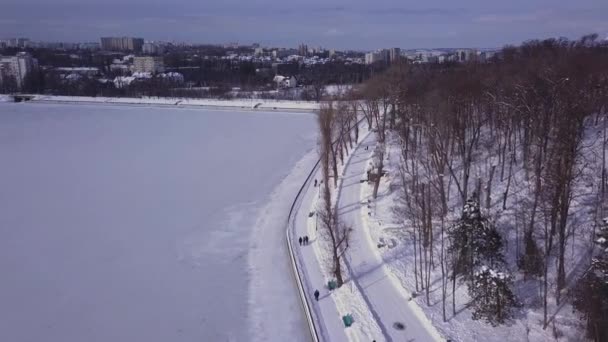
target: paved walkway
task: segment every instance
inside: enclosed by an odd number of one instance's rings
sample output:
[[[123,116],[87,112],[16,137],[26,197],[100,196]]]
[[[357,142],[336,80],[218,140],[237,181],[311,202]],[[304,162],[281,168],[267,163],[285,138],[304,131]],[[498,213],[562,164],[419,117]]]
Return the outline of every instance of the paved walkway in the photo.
[[[366,178],[366,167],[376,141],[375,135],[371,134],[358,146],[345,170],[344,181],[338,199],[339,214],[341,219],[353,228],[352,238],[348,255],[348,268],[378,324],[388,341],[434,341],[441,338],[423,315],[421,318],[421,311],[413,301],[409,301],[409,295],[384,263],[370,234],[363,224],[362,215],[366,215],[365,204],[361,204],[361,194],[362,186],[371,186],[359,181]],[[399,324],[403,324],[403,329],[398,328]],[[366,145],[370,146],[369,150],[365,150]]]
[[[321,179],[321,173],[317,172],[304,190],[299,203],[296,207],[291,229],[293,241],[294,251],[304,284],[304,290],[310,300],[312,313],[314,319],[319,333],[320,340],[326,342],[333,342],[348,341],[345,330],[335,303],[332,296],[328,296],[327,290],[322,287],[325,282],[321,268],[314,251],[312,243],[307,246],[299,246],[297,239],[301,236],[309,235],[308,230],[309,213],[308,209],[312,207],[313,202],[318,194],[317,188],[313,187],[314,179]],[[320,299],[318,302],[314,300],[313,294],[316,288],[320,291]]]
[[[359,181],[365,177],[365,169],[375,143],[375,134],[368,134],[353,152],[344,170],[338,197],[339,214],[342,220],[353,227],[353,232],[350,249],[347,255],[347,267],[354,280],[351,284],[357,287],[364,300],[363,306],[370,312],[370,318],[378,324],[383,335],[378,337],[375,341],[434,341],[441,338],[413,301],[408,301],[408,294],[384,264],[381,257],[363,224],[362,216],[365,212],[360,198],[362,186],[369,186]],[[316,232],[310,231],[309,222],[315,218],[309,216],[309,210],[318,196],[318,189],[313,186],[315,177],[319,181],[322,175],[318,169],[305,188],[295,208],[295,213],[290,227],[295,256],[304,285],[304,290],[311,303],[311,310],[321,341],[341,342],[350,340],[363,341],[362,337],[350,330],[346,330],[340,317],[334,297],[323,286],[325,280],[313,246],[314,240],[307,246],[299,246],[298,237],[307,235],[313,239]],[[314,300],[313,293],[317,288],[320,292],[320,298],[318,302]],[[403,324],[403,329],[395,328],[396,324]],[[365,150],[365,146],[370,146],[370,150]]]

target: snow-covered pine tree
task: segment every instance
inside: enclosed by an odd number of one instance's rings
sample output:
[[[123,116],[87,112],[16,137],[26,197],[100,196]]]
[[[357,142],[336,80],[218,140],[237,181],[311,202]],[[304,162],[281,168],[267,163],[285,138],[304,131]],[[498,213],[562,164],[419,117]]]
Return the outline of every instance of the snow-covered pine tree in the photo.
[[[458,276],[469,281],[468,291],[472,301],[473,319],[485,319],[493,325],[501,324],[511,316],[511,310],[516,304],[515,296],[511,290],[512,280],[510,275],[505,269],[505,263],[502,251],[503,245],[502,238],[493,223],[482,215],[477,200],[469,199],[464,206],[461,218],[448,232],[451,244],[448,250],[452,257],[453,263],[453,269],[452,282]]]
[[[460,276],[466,280],[472,280],[473,276],[473,271],[484,265],[491,267],[500,266],[504,264],[504,258],[502,252],[502,238],[491,221],[481,215],[479,204],[475,199],[469,199],[464,206],[462,215],[460,220],[447,231],[451,242],[448,251],[453,261],[453,276]]]
[[[472,242],[476,224],[480,215],[478,203],[471,199],[465,203],[460,220],[448,229],[448,235],[450,242],[447,252],[452,257],[453,278],[460,276],[467,278],[472,274],[473,255]]]
[[[573,291],[573,302],[574,308],[580,312],[582,317],[586,320],[586,324],[588,337],[597,342],[602,341],[608,341],[608,218],[604,218],[602,226],[596,236],[595,244],[600,248],[598,255],[593,259],[590,267],[579,280]]]
[[[498,271],[483,265],[474,275],[473,286],[469,286],[469,294],[472,299],[471,307],[473,310],[473,320],[484,319],[494,326],[504,323],[507,319],[511,318],[511,309],[517,305],[515,297],[511,290],[512,284],[512,277],[507,273],[502,271]]]

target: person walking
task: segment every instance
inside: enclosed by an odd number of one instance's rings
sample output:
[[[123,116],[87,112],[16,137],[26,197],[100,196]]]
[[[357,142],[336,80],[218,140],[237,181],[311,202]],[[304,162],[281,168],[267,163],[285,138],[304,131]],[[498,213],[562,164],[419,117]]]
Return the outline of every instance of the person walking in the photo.
[[[316,301],[320,300],[319,299],[319,296],[320,294],[318,290],[315,290],[314,295]]]
[[[301,238],[300,236],[299,238],[298,242],[299,240],[299,245],[302,246],[303,240],[302,236]]]
[[[309,239],[307,235],[304,237],[304,244],[307,245],[308,245]]]

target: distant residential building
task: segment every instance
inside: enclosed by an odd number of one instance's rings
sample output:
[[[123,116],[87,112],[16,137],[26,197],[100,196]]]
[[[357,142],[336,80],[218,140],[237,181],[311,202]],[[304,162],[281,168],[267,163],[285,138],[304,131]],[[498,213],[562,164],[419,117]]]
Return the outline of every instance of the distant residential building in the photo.
[[[380,52],[370,52],[365,54],[365,64],[372,64],[377,62],[384,61],[384,57],[386,57]]]
[[[307,45],[305,44],[300,44],[298,48],[298,54],[301,56],[308,56],[309,54],[309,49]]]
[[[37,69],[38,65],[37,59],[31,57],[28,53],[20,52],[16,56],[4,57],[0,56],[0,82],[3,82],[13,76],[16,82],[17,88],[21,89],[28,74]]]
[[[273,78],[275,84],[276,82],[278,88],[295,88],[297,85],[297,81],[295,77],[294,76],[288,77],[278,75]]]
[[[391,48],[389,51],[389,61],[392,62],[397,61],[399,60],[401,56],[401,52],[400,48]]]
[[[478,56],[480,61],[482,62],[486,62],[493,58],[495,54],[495,52],[493,51],[483,51],[485,52],[481,52]]]
[[[400,48],[393,48],[389,49],[381,49],[373,52],[365,53],[365,64],[372,64],[377,62],[381,62],[390,63],[399,60],[401,57],[401,52]]]
[[[142,57],[133,57],[133,72],[152,73],[160,73],[164,72],[164,62],[162,57],[146,56]]]
[[[28,47],[29,39],[27,38],[11,38],[4,40],[4,42],[6,47],[11,47],[24,48]]]
[[[477,58],[477,51],[474,49],[460,49],[456,50],[456,61],[459,62],[465,62],[469,61],[474,60]]]
[[[163,54],[165,51],[165,46],[161,44],[157,43],[149,42],[147,42],[143,44],[142,48],[142,52],[145,54],[153,55],[154,54]]]
[[[144,42],[143,38],[123,37],[101,37],[101,47],[103,50],[114,51],[128,51],[141,52]]]

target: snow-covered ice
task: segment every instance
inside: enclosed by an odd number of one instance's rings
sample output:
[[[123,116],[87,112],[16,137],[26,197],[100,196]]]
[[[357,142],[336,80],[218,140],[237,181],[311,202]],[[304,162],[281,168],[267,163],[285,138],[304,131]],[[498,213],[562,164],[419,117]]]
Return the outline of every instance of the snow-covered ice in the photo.
[[[1,103],[0,108],[0,244],[0,341],[245,341],[253,339],[293,340],[291,335],[306,336],[307,331],[285,250],[284,222],[293,193],[314,162],[316,135],[315,118],[309,114],[218,111],[195,109],[31,103]],[[274,277],[265,283],[263,277],[273,272]]]

